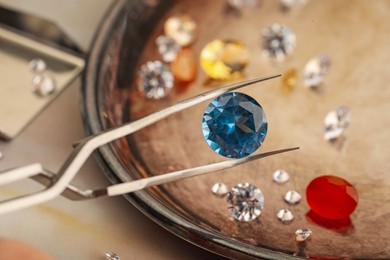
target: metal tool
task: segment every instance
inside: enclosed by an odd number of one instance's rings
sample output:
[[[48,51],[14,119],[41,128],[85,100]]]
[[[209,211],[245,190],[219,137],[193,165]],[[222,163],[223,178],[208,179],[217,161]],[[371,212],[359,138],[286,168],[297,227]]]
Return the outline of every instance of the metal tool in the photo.
[[[42,191],[6,200],[0,202],[0,214],[11,212],[48,201],[62,194],[66,197],[73,200],[83,200],[96,198],[104,196],[112,196],[121,195],[143,189],[152,186],[170,182],[186,178],[230,168],[241,164],[260,159],[265,157],[298,149],[297,147],[268,152],[237,159],[232,159],[217,163],[182,170],[114,185],[102,189],[92,190],[82,190],[70,184],[88,158],[95,150],[101,146],[135,132],[173,114],[225,93],[260,82],[278,77],[281,75],[277,75],[269,77],[260,78],[234,84],[213,90],[183,101],[157,112],[151,114],[140,119],[86,138],[78,142],[74,145],[74,149],[57,174],[52,173],[44,169],[41,164],[37,163],[13,169],[0,173],[0,185],[3,185],[27,178],[31,178],[48,187]]]

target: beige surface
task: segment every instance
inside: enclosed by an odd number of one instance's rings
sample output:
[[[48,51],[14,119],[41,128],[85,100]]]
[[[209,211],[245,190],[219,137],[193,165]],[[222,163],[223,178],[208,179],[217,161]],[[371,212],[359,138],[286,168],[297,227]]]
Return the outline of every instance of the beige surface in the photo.
[[[114,251],[123,259],[214,259],[212,255],[176,237],[148,219],[121,197],[82,202],[71,202],[64,198],[59,198],[45,204],[18,212],[0,216],[0,236],[24,241],[47,252],[58,259],[104,259],[105,251]],[[35,162],[40,162],[51,170],[56,171],[69,153],[71,149],[72,142],[83,137],[78,101],[79,89],[79,81],[68,89],[17,138],[10,143],[0,142],[0,149],[5,154],[0,163],[0,170]],[[93,159],[87,163],[79,177],[75,182],[82,187],[101,187],[109,184]],[[30,191],[40,187],[31,181],[24,181],[16,185],[9,185],[0,189],[0,199]]]

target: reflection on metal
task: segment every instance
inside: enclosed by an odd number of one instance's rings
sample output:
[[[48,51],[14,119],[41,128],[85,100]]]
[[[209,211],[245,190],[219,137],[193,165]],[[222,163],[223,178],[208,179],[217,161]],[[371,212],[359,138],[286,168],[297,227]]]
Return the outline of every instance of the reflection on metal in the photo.
[[[63,32],[56,23],[42,19],[33,15],[12,10],[0,5],[0,24],[5,25],[10,28],[13,28],[13,30],[18,31],[18,34],[22,34],[39,41],[60,48],[70,50],[81,55],[83,52],[80,47],[76,44],[74,40]]]
[[[0,81],[2,85],[0,89],[0,137],[8,140],[17,136],[27,124],[72,82],[82,71],[84,67],[84,59],[80,57],[31,39],[2,27],[0,27]],[[32,80],[35,75],[29,71],[29,61],[35,58],[39,58],[44,59],[47,64],[47,69],[45,72],[55,79],[57,86],[56,92],[48,97],[37,97],[31,90],[31,84]]]

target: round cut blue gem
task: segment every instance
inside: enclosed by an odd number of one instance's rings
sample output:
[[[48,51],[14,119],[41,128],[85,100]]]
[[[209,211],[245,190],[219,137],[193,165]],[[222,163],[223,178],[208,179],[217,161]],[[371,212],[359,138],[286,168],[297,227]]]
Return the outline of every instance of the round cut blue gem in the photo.
[[[256,151],[262,144],[266,136],[268,123],[262,107],[258,102],[248,95],[236,92],[231,92],[220,95],[209,104],[204,113],[202,123],[202,128],[205,139],[208,144],[214,151],[223,156],[230,158],[241,158],[249,155]]]

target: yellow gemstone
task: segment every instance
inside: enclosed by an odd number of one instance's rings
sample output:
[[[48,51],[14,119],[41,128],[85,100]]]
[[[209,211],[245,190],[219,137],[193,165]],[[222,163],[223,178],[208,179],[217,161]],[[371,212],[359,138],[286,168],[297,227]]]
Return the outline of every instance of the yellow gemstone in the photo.
[[[282,88],[285,92],[290,92],[294,90],[297,84],[297,78],[298,74],[296,69],[292,68],[283,73],[283,74],[281,78],[281,82]]]
[[[181,46],[187,46],[191,44],[195,40],[196,34],[196,27],[197,27],[196,23],[189,15],[179,14],[169,17],[164,24],[164,31],[166,35],[173,39]]]
[[[243,71],[249,62],[249,53],[247,47],[242,43],[238,41],[234,40],[223,40],[217,39],[207,44],[202,50],[200,56],[200,63],[203,70],[210,78],[219,80],[223,80],[230,79],[234,76],[242,74]]]

